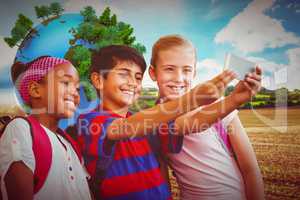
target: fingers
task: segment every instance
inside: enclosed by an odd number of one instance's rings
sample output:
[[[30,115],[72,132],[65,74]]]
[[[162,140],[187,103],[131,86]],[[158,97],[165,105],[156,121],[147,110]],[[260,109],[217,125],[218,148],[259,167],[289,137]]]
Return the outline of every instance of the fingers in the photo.
[[[247,75],[246,73],[245,80],[247,79],[247,78],[256,80],[257,81],[261,81],[262,79],[261,75],[259,75],[255,73],[248,73]]]
[[[256,66],[255,69],[255,73],[258,75],[262,75],[262,68],[258,66]]]
[[[252,88],[259,88],[261,84],[261,82],[257,80],[247,77],[245,80],[245,82],[246,82],[251,85]]]
[[[236,78],[236,74],[232,71],[228,70],[227,70],[223,71],[223,72],[212,79],[211,78],[211,83],[216,85],[223,84],[223,88],[224,87],[235,78]]]
[[[248,82],[244,81],[243,80],[243,84],[248,90],[251,94],[251,96],[254,96],[255,95],[257,91],[252,88],[252,87]]]

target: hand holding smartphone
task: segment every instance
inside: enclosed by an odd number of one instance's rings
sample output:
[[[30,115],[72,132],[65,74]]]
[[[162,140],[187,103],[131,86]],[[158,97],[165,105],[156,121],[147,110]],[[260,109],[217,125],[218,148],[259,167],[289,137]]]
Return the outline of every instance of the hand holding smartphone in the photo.
[[[225,58],[225,62],[224,69],[229,69],[235,72],[237,76],[237,79],[242,80],[243,80],[246,74],[255,70],[256,64],[256,63],[249,61],[243,58],[230,53],[227,53]]]

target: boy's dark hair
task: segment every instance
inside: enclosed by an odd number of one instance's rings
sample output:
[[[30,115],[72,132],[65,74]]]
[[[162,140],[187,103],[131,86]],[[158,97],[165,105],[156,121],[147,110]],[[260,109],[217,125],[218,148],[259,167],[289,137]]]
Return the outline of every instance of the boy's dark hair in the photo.
[[[123,45],[111,45],[102,48],[98,51],[94,51],[92,55],[91,64],[90,74],[94,72],[100,73],[101,74],[106,78],[109,71],[113,69],[117,64],[120,61],[126,61],[133,62],[141,68],[143,74],[145,71],[147,66],[144,57],[135,49],[131,47]]]

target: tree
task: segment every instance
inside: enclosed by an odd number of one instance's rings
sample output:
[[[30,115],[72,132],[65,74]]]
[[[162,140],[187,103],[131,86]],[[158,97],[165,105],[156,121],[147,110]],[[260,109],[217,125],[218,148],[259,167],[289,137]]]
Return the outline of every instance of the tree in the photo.
[[[95,40],[101,33],[101,27],[86,22],[81,24],[76,31],[76,37],[86,41],[91,42]]]
[[[22,14],[20,14],[19,13],[18,18],[16,23],[20,23],[23,27],[24,26],[25,29],[29,31],[30,30],[32,29],[33,23],[29,18]]]
[[[83,17],[85,22],[92,22],[96,20],[97,19],[96,12],[93,8],[94,7],[88,6],[86,7],[85,7],[83,11],[80,11],[80,13]]]
[[[111,19],[111,24],[112,26],[116,26],[117,24],[117,16],[114,14]]]
[[[11,48],[17,45],[19,41],[23,41],[26,36],[28,32],[29,34],[33,29],[34,31],[33,27],[32,29],[33,23],[29,18],[22,14],[19,14],[14,26],[11,31],[11,37],[8,37],[4,38],[4,40]]]
[[[60,3],[56,2],[52,3],[50,5],[50,10],[51,14],[58,16],[64,11],[64,10],[61,5]]]
[[[16,44],[17,43],[14,38],[6,37],[5,36],[4,40],[7,44],[9,47],[13,48]]]
[[[15,43],[19,42],[19,41],[24,39],[28,31],[26,28],[27,27],[22,26],[20,23],[16,23],[13,29],[12,28],[11,34],[12,38],[17,42]]]
[[[146,53],[146,47],[140,43],[136,43],[132,45],[130,46],[134,48],[142,55],[145,53]]]
[[[106,7],[104,11],[100,17],[99,20],[100,24],[102,24],[106,26],[110,26],[111,24],[110,13],[111,11],[109,7]]]
[[[51,13],[51,11],[49,7],[44,5],[40,6],[41,7],[36,6],[34,7],[36,14],[37,18],[42,18],[43,22],[45,19],[45,18],[49,18],[48,17]]]
[[[133,34],[135,29],[129,24],[122,22],[117,22],[117,17],[114,13],[111,17],[111,11],[109,7],[105,8],[101,16],[97,18],[95,10],[89,6],[83,9],[80,13],[83,17],[84,21],[78,26],[71,29],[70,32],[74,37],[69,41],[72,46],[68,52],[66,53],[65,57],[71,61],[78,70],[82,80],[88,80],[88,70],[90,66],[90,60],[88,60],[88,52],[91,52],[96,49],[97,50],[103,47],[114,44],[115,45],[125,45],[130,46],[136,49],[141,54],[146,52],[145,46],[140,43],[136,43],[136,38]],[[89,100],[93,99],[91,93],[92,89],[88,84],[84,85],[84,89]]]
[[[44,18],[48,18],[51,13],[50,8],[47,6],[43,5],[40,7],[40,11],[43,17]]]
[[[43,19],[44,17],[42,12],[41,11],[40,7],[36,6],[34,7],[36,15],[36,16],[38,19],[41,18]]]

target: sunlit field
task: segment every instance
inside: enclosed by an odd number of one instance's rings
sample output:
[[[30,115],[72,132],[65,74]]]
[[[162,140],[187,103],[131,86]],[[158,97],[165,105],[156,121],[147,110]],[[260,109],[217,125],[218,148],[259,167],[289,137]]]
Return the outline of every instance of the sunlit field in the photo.
[[[255,151],[264,180],[265,186],[266,199],[274,200],[277,199],[287,200],[296,199],[300,199],[300,108],[296,109],[256,109],[255,111],[251,110],[240,110],[239,115],[242,122],[247,132]],[[178,187],[174,178],[172,176],[171,184],[172,182],[172,191],[174,199],[179,199]]]

